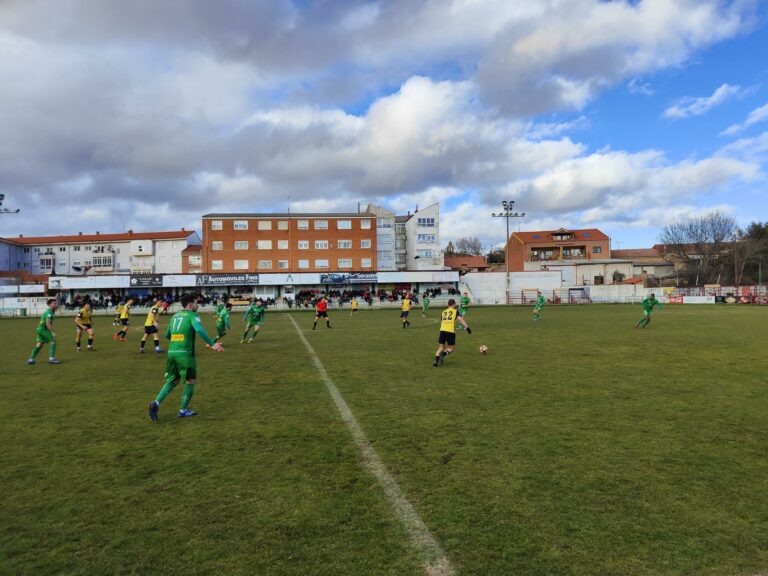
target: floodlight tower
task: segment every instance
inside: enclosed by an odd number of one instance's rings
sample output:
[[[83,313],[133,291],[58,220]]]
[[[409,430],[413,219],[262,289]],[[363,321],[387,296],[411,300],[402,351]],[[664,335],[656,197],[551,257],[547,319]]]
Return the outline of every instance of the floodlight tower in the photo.
[[[509,304],[510,302],[509,294],[510,290],[510,274],[508,256],[509,258],[509,239],[510,235],[509,228],[509,224],[510,218],[522,218],[526,215],[523,213],[513,212],[515,200],[510,201],[504,200],[502,202],[503,212],[499,213],[492,213],[492,217],[506,218],[506,230],[505,253],[506,283],[506,303]]]

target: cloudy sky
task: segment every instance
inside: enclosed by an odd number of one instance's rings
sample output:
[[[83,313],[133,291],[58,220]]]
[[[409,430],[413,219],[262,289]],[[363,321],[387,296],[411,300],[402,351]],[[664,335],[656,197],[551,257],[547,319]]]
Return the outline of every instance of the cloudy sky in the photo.
[[[489,216],[507,198],[527,217],[514,224],[526,230],[564,227],[599,227],[613,237],[615,248],[653,245],[666,222],[715,208],[729,212],[742,224],[768,217],[768,15],[765,0],[381,0],[181,0],[114,2],[91,0],[0,0],[0,192],[6,194],[5,207],[23,209],[18,216],[0,216],[0,235],[200,228],[200,214],[216,211],[265,211],[356,210],[358,204],[379,203],[401,212],[441,201],[443,242],[464,235],[479,236],[487,246],[504,241],[504,223]]]

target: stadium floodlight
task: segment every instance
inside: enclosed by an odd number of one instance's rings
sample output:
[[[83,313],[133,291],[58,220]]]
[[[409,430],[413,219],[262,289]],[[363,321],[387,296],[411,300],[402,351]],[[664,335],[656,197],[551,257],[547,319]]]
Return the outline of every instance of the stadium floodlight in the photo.
[[[21,209],[10,210],[2,207],[2,203],[5,198],[5,194],[0,194],[0,214],[12,214],[19,213]]]
[[[521,218],[525,217],[525,213],[513,212],[514,208],[515,200],[510,201],[504,200],[502,202],[503,212],[499,213],[492,213],[492,217],[501,218],[505,218],[506,220],[505,262],[506,274],[506,301],[508,305],[510,302],[509,294],[510,290],[510,274],[508,257],[509,247],[509,239],[510,235],[509,228],[509,222],[510,218]]]

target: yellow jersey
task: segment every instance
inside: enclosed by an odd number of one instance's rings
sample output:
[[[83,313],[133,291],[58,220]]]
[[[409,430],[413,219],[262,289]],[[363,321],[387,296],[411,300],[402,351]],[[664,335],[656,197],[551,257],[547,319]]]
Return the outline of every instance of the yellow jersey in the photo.
[[[123,308],[123,304],[122,303],[118,303],[116,307],[116,312],[114,313],[118,316],[120,316],[122,312]]]
[[[120,319],[129,319],[130,315],[130,306],[126,303],[122,308],[120,314]]]
[[[148,327],[157,325],[157,315],[160,309],[156,306],[153,306],[147,314],[144,326]]]
[[[80,308],[80,309],[77,315],[77,319],[79,320],[80,324],[92,324],[92,310],[90,309]]]
[[[448,308],[441,312],[441,316],[440,331],[444,332],[455,333],[455,322],[457,318],[461,316],[457,310],[453,308]]]
[[[410,311],[411,307],[411,301],[409,298],[405,298],[402,302],[401,309],[403,311]]]
[[[352,300],[351,303],[351,307],[354,311],[355,310],[358,308],[358,304],[357,300]]]

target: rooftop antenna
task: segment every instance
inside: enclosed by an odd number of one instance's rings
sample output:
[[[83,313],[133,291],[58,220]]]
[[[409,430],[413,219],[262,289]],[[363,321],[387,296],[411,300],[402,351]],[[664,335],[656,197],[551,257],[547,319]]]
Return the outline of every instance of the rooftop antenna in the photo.
[[[288,195],[287,200],[287,213],[290,214],[290,211],[291,197],[292,196]]]
[[[0,194],[0,214],[15,214],[20,212],[20,209],[10,210],[12,209],[3,208],[2,205],[3,201],[5,198],[5,194]]]

